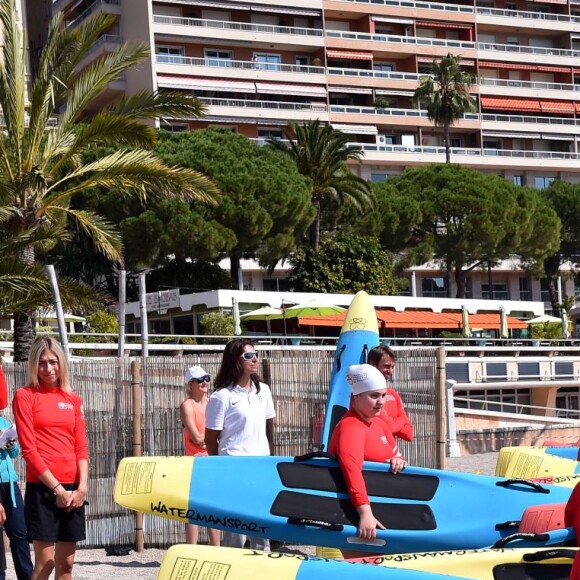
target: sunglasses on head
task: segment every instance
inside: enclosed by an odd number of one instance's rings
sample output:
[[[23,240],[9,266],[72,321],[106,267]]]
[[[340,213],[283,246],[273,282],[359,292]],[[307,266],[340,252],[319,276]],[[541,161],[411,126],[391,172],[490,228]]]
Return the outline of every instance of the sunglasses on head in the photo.
[[[208,374],[201,377],[191,379],[193,380],[200,384],[205,382],[209,382],[211,378],[212,377]]]
[[[258,357],[258,354],[255,352],[244,352],[241,356],[243,359],[248,361],[253,360],[253,359]]]

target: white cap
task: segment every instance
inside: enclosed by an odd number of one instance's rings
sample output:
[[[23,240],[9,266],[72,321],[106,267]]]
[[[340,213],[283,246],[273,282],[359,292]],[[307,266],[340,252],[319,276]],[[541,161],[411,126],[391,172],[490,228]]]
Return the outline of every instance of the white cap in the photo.
[[[208,374],[202,367],[198,366],[192,366],[186,370],[185,375],[185,380],[187,384],[193,379],[198,379]]]
[[[352,390],[353,395],[357,395],[365,392],[376,391],[386,389],[386,380],[382,373],[374,366],[367,364],[361,364],[359,365],[351,365],[348,370],[347,375],[347,380]]]

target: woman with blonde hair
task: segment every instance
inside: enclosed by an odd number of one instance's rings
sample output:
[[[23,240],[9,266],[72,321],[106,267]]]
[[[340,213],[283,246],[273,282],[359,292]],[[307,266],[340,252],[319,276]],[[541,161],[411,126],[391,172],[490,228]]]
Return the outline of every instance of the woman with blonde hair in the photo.
[[[55,580],[71,580],[77,543],[86,537],[84,508],[88,482],[88,447],[86,435],[86,425],[81,398],[72,392],[67,359],[59,343],[50,336],[38,335],[31,346],[28,363],[28,386],[17,389],[13,401],[13,410],[22,453],[26,466],[25,512],[29,538],[33,545],[35,559],[32,580],[47,580],[55,569]]]

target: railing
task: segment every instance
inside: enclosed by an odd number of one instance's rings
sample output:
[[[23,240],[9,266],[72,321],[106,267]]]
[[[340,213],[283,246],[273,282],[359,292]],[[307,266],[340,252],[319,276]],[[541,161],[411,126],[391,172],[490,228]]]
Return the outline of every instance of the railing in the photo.
[[[377,5],[381,5],[393,7],[398,7],[418,9],[423,9],[450,12],[473,13],[475,9],[471,6],[466,6],[455,4],[449,4],[430,2],[407,0],[338,0],[338,1],[359,3]]]
[[[328,75],[339,76],[349,76],[378,79],[399,80],[418,82],[424,77],[430,75],[410,72],[392,71],[366,70],[367,69],[350,69],[334,67],[328,67],[326,71]]]
[[[571,116],[567,117],[543,117],[521,114],[497,114],[481,113],[481,121],[487,121],[511,123],[517,123],[542,124],[564,126],[576,126],[580,125],[580,118],[575,118]]]
[[[495,43],[479,42],[477,45],[478,50],[483,51],[506,52],[510,52],[520,54],[530,54],[552,56],[558,56],[574,58],[578,58],[580,55],[580,51],[571,49],[561,49],[550,47],[525,46],[510,44],[499,44]]]
[[[106,34],[99,37],[91,46],[86,52],[85,57],[95,51],[100,47],[107,43],[110,43],[120,45],[122,44],[122,40],[121,36],[117,35],[110,35]]]
[[[475,12],[479,15],[487,15],[491,16],[515,18],[534,19],[562,22],[580,23],[580,18],[575,16],[557,14],[542,12],[533,12],[502,9],[483,7],[477,7]]]
[[[336,113],[360,114],[371,115],[396,116],[403,117],[420,117],[427,118],[428,115],[426,110],[416,109],[381,108],[370,106],[364,107],[356,106],[330,105],[330,111]],[[466,113],[462,116],[464,120],[479,120],[480,116],[476,113]]]
[[[448,40],[432,38],[394,35],[376,34],[346,31],[326,30],[325,34],[327,38],[337,38],[345,40],[356,40],[411,45],[452,48],[472,49],[476,49],[476,43],[472,42],[455,40]]]
[[[97,7],[104,5],[112,5],[119,6],[119,0],[97,0],[76,18],[65,25],[68,27],[73,27],[79,24],[96,11]]]
[[[217,68],[229,68],[241,70],[263,70],[281,72],[315,74],[325,74],[325,68],[321,66],[300,65],[296,65],[277,63],[263,63],[251,61],[247,61],[223,59],[212,57],[203,57],[203,58],[174,55],[170,55],[156,54],[156,62],[159,64],[165,64],[191,66],[199,66]]]
[[[508,80],[507,79],[480,78],[478,83],[482,86],[490,86],[516,88],[527,88],[539,90],[560,91],[580,91],[580,85],[568,83],[539,82],[535,81]]]
[[[199,28],[209,28],[247,32],[255,32],[269,34],[280,34],[296,36],[302,36],[323,37],[322,29],[304,28],[269,25],[245,23],[241,22],[221,21],[159,15],[154,15],[154,23],[176,26],[185,26]]]
[[[199,100],[206,105],[213,106],[234,107],[247,109],[248,108],[279,110],[293,110],[300,111],[307,110],[319,112],[327,112],[327,107],[324,102],[293,103],[273,101],[248,100],[238,99],[222,99],[199,97]]]

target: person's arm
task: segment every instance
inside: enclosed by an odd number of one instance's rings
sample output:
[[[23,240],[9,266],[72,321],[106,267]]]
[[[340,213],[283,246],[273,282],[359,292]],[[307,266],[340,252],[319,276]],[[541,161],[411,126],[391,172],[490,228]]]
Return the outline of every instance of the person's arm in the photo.
[[[272,418],[266,420],[266,435],[268,440],[270,451],[271,455],[274,449],[274,419]]]
[[[180,406],[180,418],[192,442],[197,446],[202,448],[206,446],[205,439],[205,433],[202,433],[198,430],[195,419],[196,410],[192,401],[190,400],[184,400]]]
[[[414,428],[405,410],[399,394],[393,389],[389,389],[389,394],[393,395],[394,401],[390,406],[391,408],[389,413],[386,408],[382,416],[385,420],[391,431],[395,436],[409,442],[413,440],[414,436]],[[392,410],[394,406],[394,411]]]
[[[214,456],[218,455],[218,451],[219,435],[221,431],[206,428],[205,433],[205,438],[206,450],[208,454]]]

